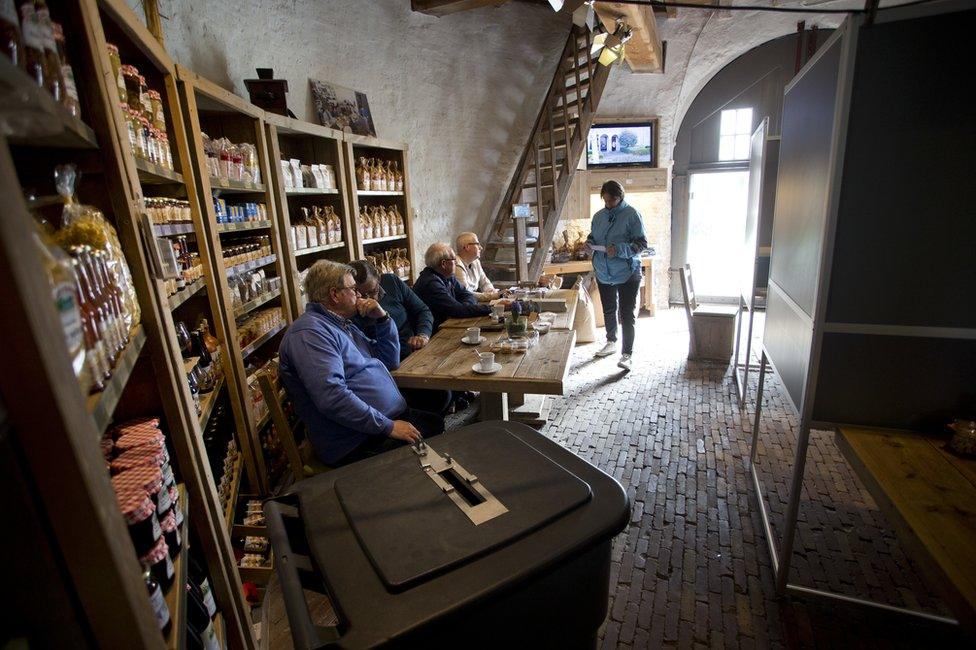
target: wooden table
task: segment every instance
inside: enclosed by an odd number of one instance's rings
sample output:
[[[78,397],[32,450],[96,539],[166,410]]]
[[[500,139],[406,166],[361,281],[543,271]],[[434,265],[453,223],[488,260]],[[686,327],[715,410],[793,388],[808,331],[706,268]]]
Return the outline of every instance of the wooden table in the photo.
[[[939,586],[961,624],[973,635],[976,630],[976,554],[973,549],[973,541],[976,537],[976,461],[957,457],[944,448],[946,440],[910,432],[849,427],[841,427],[835,437],[839,447],[888,519],[903,533],[902,537],[915,551],[913,558],[934,577],[933,584]]]
[[[650,316],[654,316],[656,312],[654,300],[654,257],[641,257],[641,265],[644,270],[644,282],[641,290],[640,307],[648,311]],[[542,273],[552,275],[575,274],[584,274],[592,271],[592,260],[572,261],[561,263],[552,263],[544,265]]]
[[[578,292],[571,289],[559,289],[548,293],[546,298],[557,299],[562,299],[566,301],[567,308],[565,312],[557,312],[551,330],[572,330],[574,325],[576,309],[578,301]],[[488,315],[475,317],[448,319],[441,324],[440,328],[464,329],[471,327],[489,328],[497,325]]]
[[[563,395],[570,355],[576,338],[575,331],[552,331],[540,337],[538,345],[524,353],[512,354],[496,353],[495,361],[503,367],[493,375],[484,375],[473,372],[471,367],[478,361],[473,349],[488,351],[490,344],[504,335],[500,332],[483,332],[486,342],[477,348],[461,343],[462,331],[455,328],[442,328],[425,347],[412,353],[392,375],[400,388],[480,391],[482,401],[481,420],[508,420],[508,393],[555,395]]]

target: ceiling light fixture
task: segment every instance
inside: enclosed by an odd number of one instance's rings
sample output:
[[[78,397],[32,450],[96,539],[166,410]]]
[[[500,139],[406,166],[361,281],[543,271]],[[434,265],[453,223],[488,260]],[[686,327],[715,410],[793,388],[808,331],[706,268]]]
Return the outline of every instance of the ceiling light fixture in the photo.
[[[625,44],[633,35],[632,29],[625,21],[618,19],[615,25],[615,29],[612,34],[602,33],[595,36],[591,49],[591,56],[600,53],[598,61],[601,65],[609,66],[617,62],[622,62],[625,54]]]

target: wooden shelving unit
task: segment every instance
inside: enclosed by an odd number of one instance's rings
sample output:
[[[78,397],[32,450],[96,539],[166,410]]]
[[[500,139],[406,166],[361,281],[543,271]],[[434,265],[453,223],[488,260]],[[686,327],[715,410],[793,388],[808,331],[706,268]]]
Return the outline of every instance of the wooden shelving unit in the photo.
[[[87,401],[89,411],[95,423],[95,427],[99,433],[104,433],[110,422],[120,399],[146,341],[146,334],[141,325],[137,325],[130,334],[129,341],[117,360],[112,375],[106,383],[103,390],[90,396]]]
[[[179,492],[179,503],[184,512],[184,520],[180,529],[180,537],[183,542],[178,556],[173,560],[175,577],[173,582],[164,597],[171,617],[171,627],[166,639],[167,648],[171,650],[181,650],[186,647],[186,628],[187,624],[186,611],[186,586],[188,577],[189,527],[189,514],[187,506],[187,492],[184,485],[180,484],[176,486]]]
[[[301,273],[320,259],[346,262],[356,259],[352,236],[352,204],[345,190],[348,170],[345,164],[342,145],[343,133],[321,126],[273,114],[265,115],[272,171],[271,183],[273,187],[281,237],[280,245],[288,271],[284,283],[295,318],[303,312],[305,303],[301,285]],[[301,218],[301,207],[311,208],[316,207],[329,206],[340,217],[342,240],[299,249],[290,231]],[[336,184],[336,188],[285,188],[280,161],[298,159],[304,165],[325,164],[332,166]]]
[[[236,144],[249,143],[255,147],[258,157],[259,182],[247,182],[213,178],[208,170],[196,175],[194,192],[200,197],[202,225],[213,260],[215,295],[220,319],[227,343],[223,348],[228,389],[237,430],[239,448],[244,460],[243,469],[250,489],[261,494],[267,493],[266,474],[255,421],[246,405],[251,403],[245,367],[250,360],[259,362],[276,354],[277,336],[291,320],[292,311],[287,290],[261,301],[262,309],[281,308],[284,324],[242,349],[239,343],[238,328],[257,311],[253,300],[235,311],[231,280],[237,275],[260,270],[268,277],[279,277],[285,286],[288,277],[272,186],[269,150],[263,111],[185,68],[176,66],[180,97],[186,124],[193,167],[198,170],[208,169],[202,133],[214,139],[223,137]],[[255,202],[266,204],[269,220],[262,222],[218,223],[212,197],[220,197],[231,203]],[[227,268],[222,261],[226,249],[265,237],[272,254]]]
[[[355,260],[390,249],[405,248],[411,267],[409,281],[415,281],[423,265],[418,266],[413,233],[413,219],[410,192],[410,174],[407,145],[383,139],[344,134],[343,143],[345,164],[348,171],[346,178],[346,190],[351,202],[350,223],[353,234],[353,247]],[[369,158],[395,162],[404,175],[404,191],[385,191],[361,189],[357,186],[356,163],[360,158]],[[363,238],[357,219],[361,206],[388,206],[395,205],[404,219],[404,234],[385,237]]]

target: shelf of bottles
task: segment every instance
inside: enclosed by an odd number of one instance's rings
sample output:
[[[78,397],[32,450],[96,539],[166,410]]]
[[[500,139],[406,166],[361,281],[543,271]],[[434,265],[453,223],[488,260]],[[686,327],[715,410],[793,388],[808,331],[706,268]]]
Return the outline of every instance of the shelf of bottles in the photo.
[[[350,204],[344,190],[346,174],[341,145],[343,134],[328,128],[269,113],[266,117],[270,158],[276,162],[271,171],[277,213],[283,238],[281,248],[285,257],[285,267],[290,270],[284,281],[295,318],[304,311],[303,281],[308,269],[317,261],[323,259],[341,262],[353,260],[353,242],[349,220]]]
[[[280,335],[292,318],[284,283],[286,274],[269,170],[264,113],[212,83],[177,66],[191,152],[198,172],[196,182],[215,271],[215,286],[228,346],[222,351],[226,356],[231,410],[214,410],[210,420],[233,419],[240,435],[232,448],[219,435],[211,454],[215,477],[220,477],[219,495],[225,499],[230,485],[243,484],[255,494],[267,493],[266,474],[258,443],[258,419],[249,409],[250,393],[247,379],[255,364],[260,365],[276,354]],[[241,470],[236,478],[231,474],[237,466]]]
[[[414,247],[409,185],[409,169],[406,146],[364,137],[349,137],[344,144],[346,163],[351,171],[348,181],[349,193],[355,208],[353,224],[356,255],[371,262],[383,273],[393,273],[411,282],[419,271],[414,262]]]

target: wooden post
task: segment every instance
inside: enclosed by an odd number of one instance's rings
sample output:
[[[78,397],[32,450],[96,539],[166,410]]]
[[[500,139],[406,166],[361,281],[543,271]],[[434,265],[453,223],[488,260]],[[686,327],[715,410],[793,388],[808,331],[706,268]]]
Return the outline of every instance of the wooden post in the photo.
[[[158,0],[142,0],[147,26],[150,32],[160,45],[164,45],[164,38],[160,15],[158,8]]]

